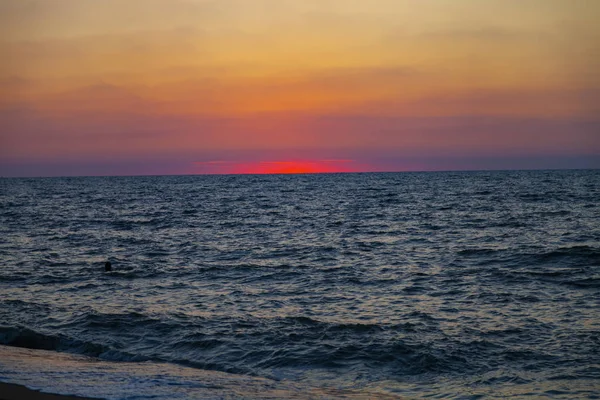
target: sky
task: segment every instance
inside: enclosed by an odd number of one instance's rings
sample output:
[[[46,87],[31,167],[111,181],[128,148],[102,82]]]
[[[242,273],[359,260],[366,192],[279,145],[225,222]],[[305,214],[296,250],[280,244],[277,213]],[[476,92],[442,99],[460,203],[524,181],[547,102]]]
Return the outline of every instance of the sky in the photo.
[[[0,0],[0,176],[129,175],[401,171],[430,170],[600,168],[600,0],[63,0]]]

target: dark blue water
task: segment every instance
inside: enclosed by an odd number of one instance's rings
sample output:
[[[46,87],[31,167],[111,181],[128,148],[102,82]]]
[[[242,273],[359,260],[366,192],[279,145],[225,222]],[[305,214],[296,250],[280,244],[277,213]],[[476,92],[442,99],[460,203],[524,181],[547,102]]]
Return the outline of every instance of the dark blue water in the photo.
[[[18,179],[0,179],[0,344],[88,355],[111,361],[153,361],[296,383],[304,387],[366,389],[401,395],[475,398],[510,395],[600,399],[600,171],[536,171],[242,176],[106,177]],[[0,366],[0,378],[20,376],[7,362]],[[113,263],[113,272],[103,272],[106,259]]]

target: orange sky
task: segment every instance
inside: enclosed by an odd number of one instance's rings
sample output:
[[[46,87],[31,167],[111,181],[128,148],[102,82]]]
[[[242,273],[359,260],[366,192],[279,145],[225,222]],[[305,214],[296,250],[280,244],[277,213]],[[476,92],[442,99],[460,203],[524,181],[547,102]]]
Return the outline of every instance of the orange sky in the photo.
[[[9,176],[115,174],[340,172],[426,169],[551,168],[600,167],[600,2],[577,0],[369,0],[127,0],[32,0],[0,0],[0,174]]]

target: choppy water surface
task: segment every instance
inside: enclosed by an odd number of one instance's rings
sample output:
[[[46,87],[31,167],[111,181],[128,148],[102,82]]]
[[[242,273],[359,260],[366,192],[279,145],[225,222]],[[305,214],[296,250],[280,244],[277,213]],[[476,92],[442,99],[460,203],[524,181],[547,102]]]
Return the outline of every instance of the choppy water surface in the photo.
[[[525,171],[517,172],[480,172],[312,175],[53,178],[0,180],[0,343],[36,349],[56,350],[123,362],[152,361],[268,379],[310,387],[377,391],[405,396],[471,397],[534,396],[600,399],[600,171]],[[0,380],[15,380],[19,375],[6,360],[0,367]],[[111,259],[114,271],[106,273],[102,264]]]

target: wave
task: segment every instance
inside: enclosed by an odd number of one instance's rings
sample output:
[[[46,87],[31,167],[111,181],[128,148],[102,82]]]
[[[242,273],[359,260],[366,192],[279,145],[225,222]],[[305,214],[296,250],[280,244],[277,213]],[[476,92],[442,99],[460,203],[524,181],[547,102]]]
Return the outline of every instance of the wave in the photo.
[[[595,277],[593,278],[582,279],[576,280],[568,280],[563,282],[563,284],[577,287],[587,289],[596,289],[600,288],[600,277]]]
[[[600,266],[600,248],[585,246],[579,246],[561,247],[547,251],[537,252],[524,250],[518,251],[507,249],[496,249],[483,247],[466,249],[456,251],[456,258],[454,262],[457,266],[467,263],[483,267],[488,266],[502,265],[503,269],[512,273],[524,268],[523,272],[535,275],[568,275],[582,272],[582,268]]]
[[[261,371],[266,377],[272,369],[309,367],[348,370],[359,364],[366,365],[379,365],[403,375],[412,375],[428,372],[451,371],[456,365],[456,354],[447,354],[441,347],[421,342],[408,341],[399,337],[414,332],[415,324],[407,323],[383,326],[378,324],[353,322],[349,323],[324,322],[303,316],[240,321],[231,327],[245,333],[241,336],[226,336],[208,333],[200,327],[216,323],[199,317],[193,321],[188,318],[161,320],[137,313],[117,314],[104,314],[91,312],[78,316],[62,328],[71,334],[51,333],[22,326],[0,326],[0,344],[26,348],[58,351],[84,355],[112,361],[165,361],[200,368],[247,374]],[[423,316],[414,312],[411,318],[416,322]],[[113,341],[117,335],[129,343]],[[138,351],[126,351],[121,348],[138,349]],[[83,333],[96,332],[96,336]],[[138,341],[144,336],[144,344]]]
[[[46,334],[29,329],[25,327],[10,327],[0,326],[0,343],[4,345],[33,349],[44,350],[50,350],[84,355],[98,358],[109,361],[147,361],[149,358],[114,349],[107,346],[96,343],[82,341],[62,335]]]

